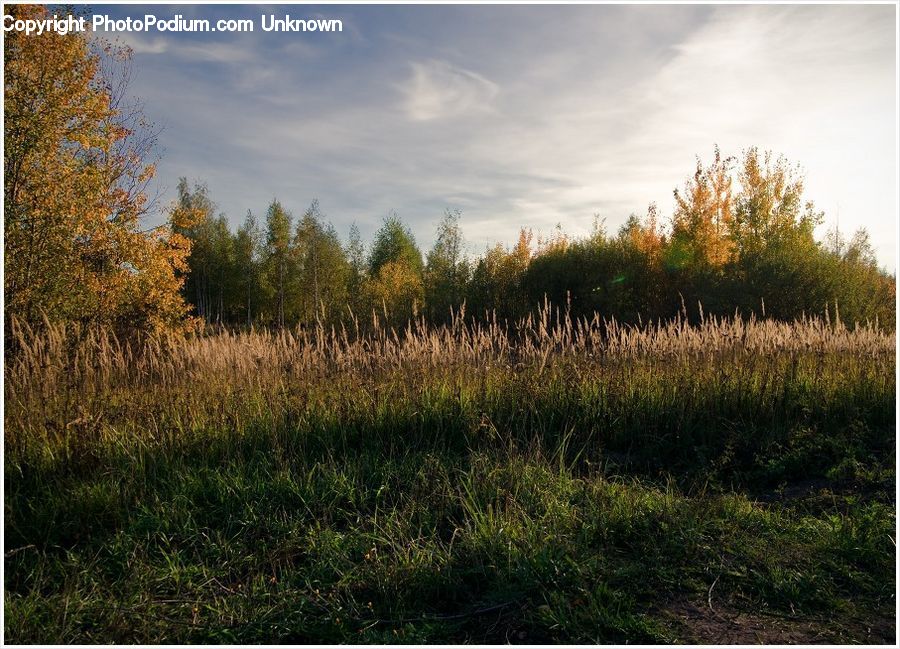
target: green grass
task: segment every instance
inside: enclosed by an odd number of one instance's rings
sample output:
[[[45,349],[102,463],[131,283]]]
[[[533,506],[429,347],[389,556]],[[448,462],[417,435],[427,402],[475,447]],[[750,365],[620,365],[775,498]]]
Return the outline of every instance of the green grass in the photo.
[[[832,641],[880,642],[894,639],[895,551],[894,366],[891,354],[783,351],[623,358],[560,354],[532,362],[400,363],[368,372],[338,367],[271,381],[202,371],[166,381],[145,377],[71,380],[79,398],[44,399],[41,421],[22,373],[7,394],[5,640],[18,643],[157,642],[663,642],[708,640],[672,614],[686,600],[718,614],[741,612],[786,624],[810,624]]]

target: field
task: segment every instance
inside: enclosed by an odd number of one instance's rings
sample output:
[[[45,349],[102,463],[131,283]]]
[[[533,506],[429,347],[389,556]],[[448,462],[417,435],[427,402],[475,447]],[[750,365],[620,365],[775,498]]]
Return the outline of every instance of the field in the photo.
[[[596,319],[575,321],[546,308],[540,315],[507,329],[494,322],[408,329],[258,331],[127,342],[101,330],[54,327],[35,333],[12,322],[5,388],[5,632],[8,642],[360,642],[892,642],[895,637],[895,334],[815,319],[787,323],[710,319],[626,327]]]

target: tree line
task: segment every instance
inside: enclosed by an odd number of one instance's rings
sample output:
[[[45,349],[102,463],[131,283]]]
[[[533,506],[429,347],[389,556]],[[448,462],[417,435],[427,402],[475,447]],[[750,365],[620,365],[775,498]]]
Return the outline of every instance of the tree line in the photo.
[[[147,229],[143,221],[154,205],[147,188],[155,173],[153,154],[157,131],[127,93],[130,51],[78,33],[28,36],[14,30],[4,37],[4,317],[36,328],[49,321],[100,324],[129,332],[189,330],[202,323],[236,326],[303,326],[340,323],[404,325],[412,319],[441,323],[456,315],[514,321],[547,300],[576,316],[598,314],[630,322],[670,317],[680,313],[752,313],[785,319],[826,312],[847,322],[873,320],[894,327],[895,277],[880,269],[864,230],[847,239],[835,230],[819,242],[813,233],[824,217],[803,197],[803,175],[785,160],[751,148],[736,158],[715,153],[709,165],[700,164],[675,195],[675,211],[665,225],[653,204],[643,216],[632,215],[618,231],[610,234],[598,220],[591,235],[575,239],[562,231],[537,239],[525,228],[512,246],[496,245],[475,258],[467,256],[459,212],[447,211],[438,224],[433,247],[423,255],[407,225],[395,214],[388,214],[372,241],[365,245],[355,227],[343,241],[315,201],[299,215],[275,199],[260,216],[249,213],[234,233],[203,185],[182,180],[165,224]],[[44,19],[48,13],[46,6],[12,5],[7,9],[17,19]]]
[[[394,212],[385,217],[372,242],[365,246],[355,225],[344,243],[315,200],[298,218],[274,199],[261,220],[251,213],[233,234],[224,215],[218,214],[205,186],[181,180],[173,215],[199,209],[192,226],[179,231],[192,243],[183,295],[203,321],[227,325],[304,326],[373,318],[398,327],[417,317],[438,324],[455,314],[512,321],[525,316],[545,301],[566,308],[572,316],[602,315],[629,322],[672,317],[682,312],[695,319],[703,313],[756,315],[788,319],[823,313],[846,322],[875,321],[893,327],[895,278],[880,269],[866,231],[860,230],[847,240],[835,229],[819,242],[813,233],[824,217],[803,195],[803,175],[784,159],[752,148],[735,157],[723,157],[717,148],[708,166],[698,161],[694,172],[674,194],[675,210],[665,227],[654,204],[643,217],[632,215],[616,233],[609,233],[598,219],[590,236],[574,239],[558,228],[550,237],[537,238],[524,227],[513,247],[497,244],[475,259],[467,256],[460,212],[447,210],[437,225],[434,246],[423,255],[407,225]]]

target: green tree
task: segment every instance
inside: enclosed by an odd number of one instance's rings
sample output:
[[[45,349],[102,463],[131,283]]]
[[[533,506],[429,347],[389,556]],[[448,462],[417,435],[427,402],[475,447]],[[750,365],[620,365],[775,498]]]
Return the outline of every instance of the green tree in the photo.
[[[598,223],[592,235],[584,239],[544,246],[531,261],[524,274],[523,281],[531,305],[539,304],[546,298],[551,304],[566,308],[573,317],[591,317],[596,313],[630,322],[671,314],[671,299],[666,292],[661,256],[664,239],[657,230],[655,206],[651,206],[645,222],[633,214],[621,228],[617,236],[611,238]]]
[[[512,250],[508,250],[499,244],[488,250],[475,266],[468,289],[468,303],[473,306],[472,314],[478,317],[491,317],[495,315],[500,319],[511,320],[521,317],[528,311],[530,304],[525,274],[532,260],[532,231],[522,228],[516,244]]]
[[[242,306],[245,313],[245,321],[248,327],[253,323],[254,310],[259,311],[259,305],[253,301],[259,301],[259,293],[260,256],[262,244],[262,235],[255,216],[248,210],[245,220],[238,230],[235,239],[235,265],[237,273],[238,289],[242,296]]]
[[[212,223],[212,252],[213,256],[212,299],[212,319],[219,324],[232,320],[236,313],[237,289],[237,273],[235,253],[235,240],[230,231],[227,218],[224,214],[220,214]]]
[[[354,314],[359,314],[365,307],[363,290],[367,274],[367,266],[364,245],[357,225],[353,223],[350,228],[347,247],[345,252],[349,265],[349,271],[347,284],[348,298],[348,306]]]
[[[187,261],[189,272],[184,287],[184,294],[187,300],[192,303],[198,316],[209,322],[221,323],[230,319],[233,309],[235,274],[236,276],[234,241],[229,229],[227,218],[223,215],[215,216],[216,205],[210,198],[206,185],[195,182],[192,189],[185,178],[181,178],[178,185],[178,197],[173,211],[191,213],[193,217],[189,226],[179,231],[191,241],[191,253]]]
[[[460,212],[447,210],[438,225],[435,244],[428,254],[425,268],[424,285],[424,293],[429,317],[433,323],[449,319],[451,309],[460,307],[465,300],[466,288],[470,273],[470,266],[464,254],[464,242],[460,225]]]
[[[418,314],[424,299],[422,255],[410,230],[395,214],[391,213],[385,219],[382,226],[376,234],[369,258],[369,270],[363,292],[367,312],[382,312],[390,326],[400,326]]]
[[[285,310],[288,294],[288,285],[291,272],[292,258],[291,232],[292,218],[291,214],[285,210],[278,200],[274,199],[267,210],[266,227],[266,241],[265,258],[263,279],[270,297],[272,322],[280,327],[285,326]]]
[[[297,313],[300,322],[308,323],[320,319],[333,322],[341,316],[347,301],[348,280],[350,276],[350,266],[340,241],[332,225],[324,223],[318,201],[314,201],[298,222],[294,239],[294,251],[296,262],[296,276],[302,287],[298,294]]]
[[[422,255],[410,230],[395,213],[391,213],[385,218],[382,226],[376,234],[370,255],[369,264],[369,276],[375,277],[383,265],[391,262],[403,264],[413,273],[421,278],[423,271]]]

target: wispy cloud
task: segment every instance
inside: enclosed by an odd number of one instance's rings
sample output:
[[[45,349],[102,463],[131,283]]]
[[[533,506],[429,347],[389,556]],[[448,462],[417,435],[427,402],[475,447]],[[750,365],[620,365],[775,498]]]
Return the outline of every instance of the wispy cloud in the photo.
[[[774,149],[806,167],[808,194],[833,222],[839,207],[841,228],[868,227],[884,264],[895,267],[894,9],[886,6],[552,7],[396,7],[347,7],[324,13],[344,19],[347,35],[272,34],[131,36],[137,63],[136,93],[145,98],[150,116],[167,124],[160,181],[171,189],[181,174],[206,179],[217,203],[237,222],[250,208],[259,213],[275,195],[298,211],[316,196],[341,231],[356,220],[366,237],[390,208],[398,209],[424,245],[430,244],[435,222],[445,207],[463,208],[465,232],[478,250],[491,240],[513,240],[520,225],[548,232],[558,223],[574,234],[587,233],[598,211],[612,230],[654,200],[666,214],[672,207],[672,190],[691,172],[695,155],[709,157],[714,143],[731,153],[753,145]],[[262,9],[232,8],[232,16],[253,17]]]
[[[131,47],[134,53],[139,54],[161,55],[166,54],[181,60],[186,60],[194,62],[235,63],[244,63],[258,59],[256,53],[253,49],[241,46],[233,40],[211,40],[204,42],[193,42],[164,36],[150,37],[138,32],[124,32],[116,35],[116,39]]]
[[[163,54],[169,51],[172,41],[163,37],[147,37],[146,35],[133,32],[126,32],[122,34],[116,35],[115,39],[129,46],[135,54]]]
[[[425,121],[490,110],[492,101],[499,91],[498,86],[478,73],[454,66],[445,61],[435,60],[411,63],[411,76],[400,86],[404,97],[404,105],[408,115],[412,120]]]

